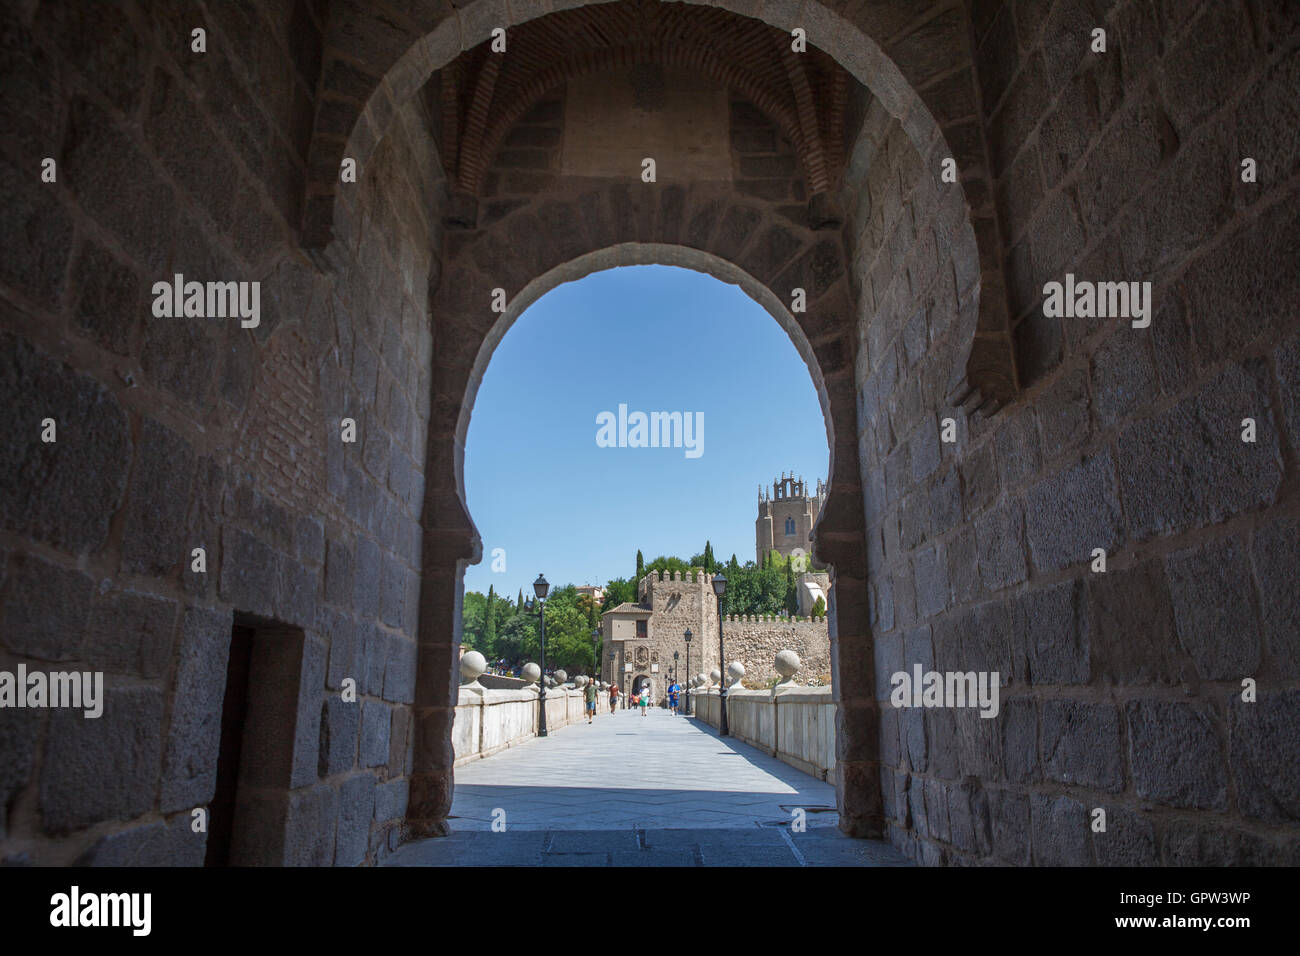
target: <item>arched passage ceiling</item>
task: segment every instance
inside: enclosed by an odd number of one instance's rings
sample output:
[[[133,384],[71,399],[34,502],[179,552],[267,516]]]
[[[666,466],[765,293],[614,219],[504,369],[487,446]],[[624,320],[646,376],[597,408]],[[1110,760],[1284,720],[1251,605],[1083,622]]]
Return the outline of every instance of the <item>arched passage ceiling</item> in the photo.
[[[492,51],[490,41],[466,52],[441,72],[441,151],[449,178],[461,192],[478,195],[485,171],[503,137],[539,98],[572,77],[608,69],[648,64],[694,69],[734,89],[767,113],[796,148],[810,192],[815,195],[832,189],[844,161],[844,115],[851,77],[828,56],[811,47],[803,54],[793,52],[789,33],[719,8],[638,0],[634,3],[607,4],[566,10],[519,25],[508,33],[507,55]]]

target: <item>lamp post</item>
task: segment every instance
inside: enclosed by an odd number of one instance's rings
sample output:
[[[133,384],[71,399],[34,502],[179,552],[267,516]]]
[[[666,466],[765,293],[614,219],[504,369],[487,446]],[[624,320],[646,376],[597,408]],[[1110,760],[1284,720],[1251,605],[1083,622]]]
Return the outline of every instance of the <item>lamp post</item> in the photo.
[[[549,590],[549,584],[545,579],[541,573],[533,585],[539,617],[540,633],[540,659],[541,677],[539,683],[539,714],[538,737],[547,737],[545,702],[546,698],[545,630],[544,613],[545,600]],[[530,612],[534,601],[526,601],[526,606]]]
[[[727,582],[724,576],[721,572],[714,576],[712,584],[718,601],[719,641],[720,704],[720,736],[728,736],[729,732],[726,703],[726,679],[725,656],[723,641],[723,603]]]
[[[596,673],[599,669],[598,645],[600,638],[600,629],[593,628],[591,632],[591,636],[593,648],[593,680],[596,680]]]
[[[693,635],[688,627],[684,633],[684,637],[686,648],[686,653],[688,677],[688,683],[685,689],[685,707],[684,712],[686,716],[691,716],[690,687],[689,675],[690,673],[690,660],[689,656],[690,648],[690,643]]]

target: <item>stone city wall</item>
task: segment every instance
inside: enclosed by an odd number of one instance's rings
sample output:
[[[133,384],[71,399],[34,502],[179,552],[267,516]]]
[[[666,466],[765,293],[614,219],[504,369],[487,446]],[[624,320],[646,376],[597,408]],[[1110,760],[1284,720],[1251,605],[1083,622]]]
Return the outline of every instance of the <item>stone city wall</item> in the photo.
[[[738,660],[746,667],[744,680],[761,685],[777,675],[772,664],[778,651],[789,649],[797,653],[802,664],[801,680],[831,673],[829,634],[826,619],[800,620],[770,616],[728,616],[723,626],[724,646],[727,662]]]

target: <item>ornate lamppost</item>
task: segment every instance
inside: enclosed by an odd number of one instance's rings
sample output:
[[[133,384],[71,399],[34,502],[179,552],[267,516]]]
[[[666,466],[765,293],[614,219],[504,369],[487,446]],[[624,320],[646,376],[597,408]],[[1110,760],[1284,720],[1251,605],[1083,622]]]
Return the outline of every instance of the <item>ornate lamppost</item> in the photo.
[[[600,639],[600,630],[594,627],[591,632],[591,636],[593,648],[593,679],[594,681],[600,668],[599,665],[598,646]]]
[[[545,579],[541,573],[533,585],[536,601],[527,600],[525,606],[530,613],[535,603],[539,614],[540,636],[540,660],[541,676],[539,682],[539,712],[538,737],[547,737],[545,701],[546,697],[545,629],[544,614],[545,600],[549,590],[549,584]]]
[[[714,576],[712,585],[718,600],[719,644],[720,702],[720,736],[728,736],[729,732],[726,703],[726,680],[725,654],[723,640],[723,598],[725,594],[727,582],[724,576],[721,572]]]
[[[689,656],[690,648],[690,643],[693,635],[688,627],[684,633],[684,637],[686,648],[686,657],[687,661],[686,666],[689,676],[690,672],[690,660]],[[691,716],[690,687],[690,681],[688,676],[688,682],[685,688],[685,693],[684,712],[686,716]]]

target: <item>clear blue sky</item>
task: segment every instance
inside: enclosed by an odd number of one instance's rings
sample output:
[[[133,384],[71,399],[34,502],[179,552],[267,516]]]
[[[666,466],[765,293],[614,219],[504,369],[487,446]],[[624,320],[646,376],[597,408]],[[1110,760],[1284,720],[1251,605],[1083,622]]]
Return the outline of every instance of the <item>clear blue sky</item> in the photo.
[[[824,421],[808,369],[783,328],[743,291],[704,274],[674,267],[638,266],[608,270],[556,287],[523,312],[495,351],[478,392],[467,438],[465,476],[468,507],[483,540],[484,559],[466,572],[465,590],[514,595],[543,572],[552,585],[602,583],[613,577],[633,577],[638,547],[648,562],[663,553],[688,559],[711,540],[718,559],[753,560],[757,487],[792,469],[812,486],[827,473],[829,458]],[[704,412],[703,454],[690,460],[684,448],[598,447],[596,418],[601,411],[617,413],[620,402],[633,411]],[[492,548],[505,548],[506,572],[492,572]]]

